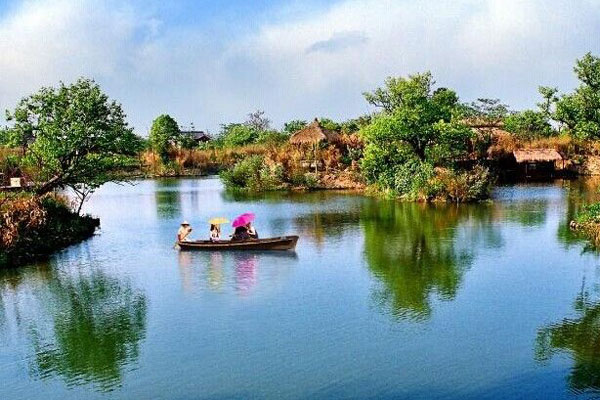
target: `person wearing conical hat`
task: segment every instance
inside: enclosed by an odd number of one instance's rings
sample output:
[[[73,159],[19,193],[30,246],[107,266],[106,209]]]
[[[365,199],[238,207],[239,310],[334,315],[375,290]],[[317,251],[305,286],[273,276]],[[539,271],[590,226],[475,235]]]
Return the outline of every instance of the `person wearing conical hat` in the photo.
[[[180,227],[177,233],[177,241],[179,242],[190,241],[189,235],[190,235],[192,231],[191,227],[187,221],[183,221],[185,222],[182,222]]]

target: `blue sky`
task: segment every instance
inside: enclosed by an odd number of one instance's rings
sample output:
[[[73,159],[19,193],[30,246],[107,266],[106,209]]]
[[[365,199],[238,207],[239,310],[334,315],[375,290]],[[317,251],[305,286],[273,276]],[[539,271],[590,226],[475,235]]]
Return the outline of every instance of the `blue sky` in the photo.
[[[246,113],[263,108],[278,128],[286,120],[297,118],[310,119],[321,115],[343,120],[370,111],[361,94],[381,84],[386,77],[431,70],[439,85],[454,88],[464,102],[480,97],[498,97],[516,109],[533,107],[538,99],[536,91],[538,85],[554,85],[566,92],[575,85],[572,69],[575,59],[588,51],[600,54],[600,0],[359,0],[259,1],[57,0],[0,0],[0,109],[13,108],[19,98],[45,85],[54,85],[60,81],[70,82],[81,76],[95,78],[110,96],[123,104],[130,122],[139,134],[145,134],[154,117],[162,113],[171,113],[183,126],[193,121],[196,127],[217,131],[220,124],[244,120]]]

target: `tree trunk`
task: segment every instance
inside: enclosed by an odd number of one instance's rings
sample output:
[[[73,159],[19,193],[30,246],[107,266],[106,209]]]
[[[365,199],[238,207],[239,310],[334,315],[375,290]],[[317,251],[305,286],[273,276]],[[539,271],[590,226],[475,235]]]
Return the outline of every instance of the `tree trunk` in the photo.
[[[36,190],[36,194],[41,195],[48,193],[52,191],[57,188],[60,184],[61,178],[61,176],[55,176],[43,184]]]

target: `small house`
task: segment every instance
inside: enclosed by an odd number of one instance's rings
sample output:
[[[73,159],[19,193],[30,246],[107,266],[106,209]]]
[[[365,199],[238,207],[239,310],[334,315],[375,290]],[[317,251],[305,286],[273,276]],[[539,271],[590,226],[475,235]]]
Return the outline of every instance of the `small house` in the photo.
[[[514,161],[517,167],[517,172],[521,175],[530,178],[550,178],[554,177],[560,172],[564,171],[564,159],[559,152],[554,149],[520,149],[513,152]]]
[[[197,144],[204,143],[209,141],[212,140],[211,136],[203,131],[189,130],[182,130],[181,133],[183,135],[187,135],[191,137],[194,141]]]

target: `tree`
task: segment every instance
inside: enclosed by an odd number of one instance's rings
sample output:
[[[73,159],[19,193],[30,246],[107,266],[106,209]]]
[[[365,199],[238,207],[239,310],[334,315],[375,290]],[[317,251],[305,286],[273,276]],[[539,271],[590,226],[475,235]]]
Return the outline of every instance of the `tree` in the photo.
[[[468,154],[470,143],[473,136],[471,129],[460,121],[461,114],[457,96],[454,91],[446,88],[434,89],[434,82],[430,73],[410,75],[406,78],[387,78],[384,87],[364,95],[372,105],[382,108],[381,112],[372,117],[370,124],[360,130],[361,135],[365,142],[364,157],[361,163],[362,170],[369,183],[376,183],[384,189],[390,189],[400,194],[411,198],[428,199],[443,196],[443,192],[448,185],[443,183],[449,179],[466,181],[466,175],[445,174],[448,178],[441,179],[434,167],[439,166],[452,167],[453,161],[463,158]],[[487,174],[481,174],[482,179],[487,179]]]
[[[150,147],[160,156],[163,162],[168,162],[168,154],[169,148],[180,140],[181,133],[177,122],[170,116],[166,114],[162,114],[153,121],[149,136]]]
[[[259,133],[270,130],[270,125],[271,121],[265,116],[265,112],[261,110],[254,111],[256,112],[248,114],[248,119],[244,123],[244,125],[254,130]]]
[[[378,88],[372,93],[365,93],[366,98],[371,104],[383,108],[383,112],[375,117],[372,123],[362,131],[369,144],[387,146],[393,141],[410,147],[416,156],[423,161],[427,159],[428,153],[434,145],[440,144],[447,139],[468,139],[471,134],[467,127],[457,122],[452,121],[453,114],[458,110],[458,98],[454,91],[446,88],[433,89],[434,82],[431,73],[412,75],[407,78],[387,78],[384,88]],[[453,128],[449,129],[445,124],[452,124]]]
[[[563,95],[556,103],[555,119],[567,127],[572,134],[578,137],[586,139],[593,139],[600,138],[600,58],[588,53],[581,59],[577,60],[574,70],[581,83],[572,94]]]
[[[508,105],[501,103],[499,99],[478,98],[477,100],[468,104],[461,104],[461,107],[464,117],[481,119],[493,122],[500,122],[503,118],[509,114]]]
[[[540,137],[550,137],[554,132],[549,122],[547,115],[543,112],[531,110],[524,110],[524,111],[513,113],[507,116],[504,120],[504,128],[508,131],[523,139],[531,140]]]
[[[241,146],[256,142],[259,136],[259,132],[252,127],[244,124],[236,123],[232,123],[230,124],[222,125],[220,137],[221,137],[224,145],[230,147]]]
[[[58,88],[44,87],[34,94],[22,99],[13,112],[7,111],[7,120],[13,125],[7,130],[8,144],[12,146],[22,146],[24,150],[24,162],[36,171],[37,194],[44,194],[57,188],[72,187],[84,184],[96,188],[106,182],[116,179],[114,171],[127,161],[127,156],[136,155],[143,145],[142,140],[135,135],[125,120],[126,115],[119,104],[109,99],[92,79],[79,78],[74,84],[66,85],[61,82]]]
[[[304,120],[291,120],[291,121],[284,123],[283,132],[288,133],[286,134],[290,135],[302,129],[308,125],[308,122]]]

